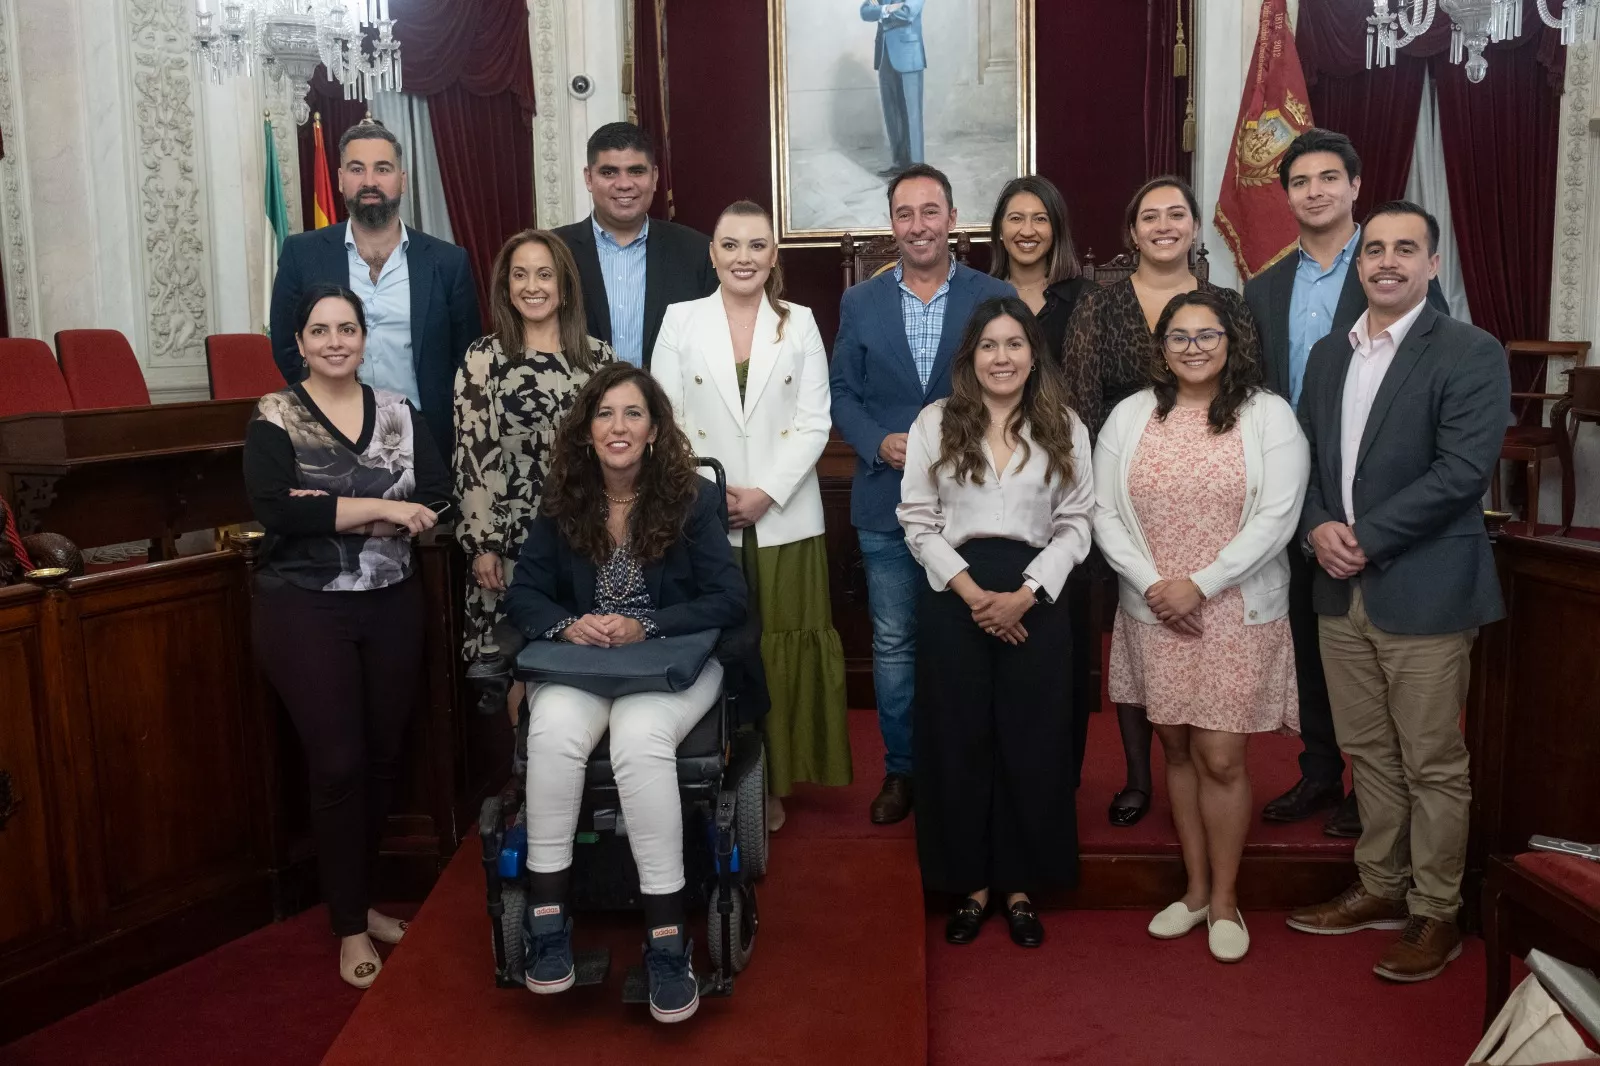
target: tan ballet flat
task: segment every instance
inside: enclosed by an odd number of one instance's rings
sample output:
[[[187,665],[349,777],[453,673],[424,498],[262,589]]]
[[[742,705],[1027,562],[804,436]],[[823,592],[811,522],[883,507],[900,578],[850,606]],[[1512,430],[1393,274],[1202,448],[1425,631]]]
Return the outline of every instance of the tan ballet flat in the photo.
[[[372,921],[369,916],[368,936],[377,941],[392,945],[396,945],[400,943],[408,928],[409,923],[404,920],[388,919],[393,923],[393,927],[388,927]]]

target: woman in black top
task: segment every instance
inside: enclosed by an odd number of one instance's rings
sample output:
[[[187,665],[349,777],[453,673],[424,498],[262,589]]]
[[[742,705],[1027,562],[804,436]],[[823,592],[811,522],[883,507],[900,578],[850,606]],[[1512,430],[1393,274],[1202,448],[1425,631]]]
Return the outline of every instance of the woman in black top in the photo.
[[[1042,326],[1048,353],[1059,359],[1069,320],[1080,298],[1093,284],[1083,276],[1070,231],[1064,198],[1052,181],[1036,175],[1026,175],[1009,181],[998,197],[991,223],[991,275],[1010,282]]]
[[[1035,174],[1012,179],[1000,192],[991,224],[991,274],[1009,281],[1038,320],[1045,342],[1042,351],[1059,364],[1069,319],[1093,282],[1084,277],[1071,235],[1064,198],[1052,182]],[[1073,782],[1075,786],[1081,773],[1090,713],[1100,707],[1099,675],[1101,627],[1091,615],[1092,587],[1095,576],[1106,572],[1098,552],[1093,547],[1083,565],[1073,566],[1064,591],[1072,643],[1070,709],[1074,742]]]
[[[340,974],[349,984],[368,988],[382,966],[371,939],[397,943],[406,925],[370,909],[369,875],[392,797],[406,721],[422,682],[423,595],[414,571],[411,537],[432,527],[451,503],[451,477],[420,416],[400,394],[364,386],[355,379],[367,336],[364,309],[356,295],[335,284],[309,288],[297,309],[296,337],[308,373],[304,381],[261,398],[246,433],[243,472],[255,515],[268,532],[253,599],[256,659],[292,717],[305,747],[321,886],[335,934],[341,937]]]
[[[526,638],[611,648],[645,640],[740,626],[746,615],[747,591],[720,518],[721,496],[715,484],[698,476],[690,442],[675,422],[670,401],[650,373],[622,362],[600,368],[584,387],[557,433],[539,517],[530,523],[503,606]],[[622,813],[638,873],[646,923],[645,955],[651,1014],[661,1022],[680,1022],[696,1012],[698,997],[684,915],[683,818],[677,780],[676,747],[716,701],[723,679],[722,665],[712,657],[691,686],[680,692],[640,692],[609,699],[559,683],[540,684],[528,696],[526,820],[531,891],[524,922],[526,986],[538,995],[570,989],[576,976],[566,899],[587,760],[607,731]]]

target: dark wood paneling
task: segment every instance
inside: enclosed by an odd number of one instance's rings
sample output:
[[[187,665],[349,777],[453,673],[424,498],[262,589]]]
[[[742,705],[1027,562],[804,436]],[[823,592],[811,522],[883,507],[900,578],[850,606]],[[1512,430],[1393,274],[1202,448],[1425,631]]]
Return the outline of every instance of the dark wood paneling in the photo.
[[[230,877],[254,867],[259,857],[248,815],[248,796],[236,783],[249,778],[239,675],[245,666],[237,590],[227,588],[226,576],[215,571],[203,577],[83,596],[79,608],[85,659],[93,770],[102,804],[99,813],[109,904],[114,910],[165,891],[180,891],[200,880]]]
[[[1529,836],[1539,833],[1592,842],[1600,835],[1600,658],[1595,649],[1600,630],[1600,546],[1573,541],[1504,537],[1495,547],[1508,612],[1505,620],[1484,628],[1474,649],[1467,719],[1474,789],[1467,895],[1473,904],[1489,856],[1526,851]]]
[[[40,950],[61,946],[69,939],[71,919],[65,857],[53,844],[52,827],[61,824],[44,701],[45,681],[39,645],[42,595],[30,588],[0,591],[0,873],[0,961],[27,949]]]

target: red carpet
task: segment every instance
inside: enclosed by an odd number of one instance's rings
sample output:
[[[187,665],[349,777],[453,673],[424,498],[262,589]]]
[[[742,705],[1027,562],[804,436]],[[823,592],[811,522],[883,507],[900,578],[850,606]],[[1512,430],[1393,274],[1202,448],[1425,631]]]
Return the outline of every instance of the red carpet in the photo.
[[[934,1020],[929,1062],[934,1065],[1070,1063],[1080,1066],[1217,1066],[1222,1063],[1291,1066],[1461,1066],[1479,1039],[1484,976],[1483,943],[1473,937],[1460,958],[1435,980],[1407,987],[1382,982],[1369,971],[1391,934],[1375,932],[1336,937],[1312,937],[1287,930],[1280,913],[1246,913],[1253,948],[1244,961],[1226,966],[1209,958],[1203,928],[1173,943],[1156,941],[1143,931],[1149,915],[1135,912],[1047,912],[1045,946],[1030,952],[1011,945],[1002,923],[992,919],[975,943],[959,949],[943,943],[942,922],[931,916],[928,923],[929,1016]]]
[[[639,956],[640,931],[636,921],[606,922],[604,940],[613,950],[610,983],[546,998],[493,986],[482,872],[474,842],[469,842],[450,864],[376,984],[368,991],[323,1061],[324,1066],[400,1066],[410,1063],[515,1061],[524,1055],[567,1066],[634,1062],[704,1064],[711,1062],[924,1064],[927,1026],[921,897],[913,851],[905,840],[837,842],[779,838],[773,841],[772,871],[758,889],[762,923],[752,960],[730,999],[704,1001],[692,1022],[668,1028],[653,1022],[645,1008],[620,1003],[623,970]],[[578,945],[594,947],[601,924],[578,917]]]

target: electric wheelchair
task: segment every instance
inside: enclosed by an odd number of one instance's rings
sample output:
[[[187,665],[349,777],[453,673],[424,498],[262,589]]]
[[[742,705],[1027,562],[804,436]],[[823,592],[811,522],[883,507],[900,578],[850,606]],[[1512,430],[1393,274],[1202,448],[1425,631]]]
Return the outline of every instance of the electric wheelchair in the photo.
[[[677,764],[684,825],[685,908],[707,907],[706,942],[713,972],[698,976],[701,997],[731,995],[735,976],[749,963],[758,926],[755,882],[766,872],[768,851],[765,774],[760,731],[738,730],[737,697],[726,682],[750,656],[759,654],[760,618],[752,607],[742,628],[724,632],[715,653],[726,669],[723,693],[677,748]],[[611,764],[608,734],[599,741],[588,762],[574,851],[569,901],[572,912],[641,910],[639,882]],[[525,819],[525,780],[518,777],[482,805],[479,822],[497,986],[524,988],[525,957],[522,924],[528,901]],[[576,986],[603,984],[609,974],[609,950],[575,951]],[[625,1003],[648,1002],[648,985],[642,965],[630,967],[622,992]],[[725,471],[714,459],[701,458],[700,465],[712,468],[723,501],[722,520],[727,529]],[[525,751],[529,715],[525,704],[517,729],[518,751]],[[529,679],[518,667],[512,667],[515,677]]]

